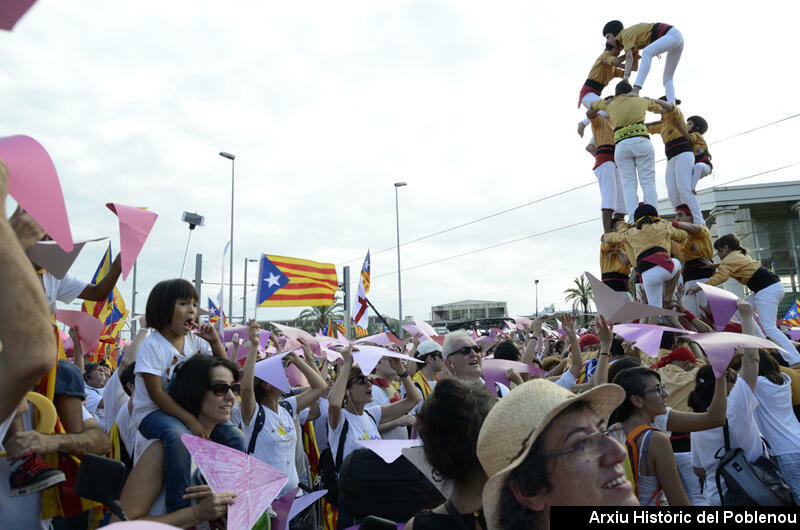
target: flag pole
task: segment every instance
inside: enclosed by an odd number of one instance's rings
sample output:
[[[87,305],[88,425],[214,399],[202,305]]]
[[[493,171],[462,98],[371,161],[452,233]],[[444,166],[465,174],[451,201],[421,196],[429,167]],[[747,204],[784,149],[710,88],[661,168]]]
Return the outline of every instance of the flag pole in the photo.
[[[380,320],[386,328],[391,329],[391,327],[382,315],[383,314],[379,313],[372,303],[370,302],[368,298],[365,297],[365,300],[369,306]]]
[[[349,291],[350,291],[350,266],[343,266],[343,279],[342,286],[344,294],[344,299],[343,303],[344,307],[345,336],[349,341],[351,338],[351,332],[352,324],[351,320],[350,301]]]

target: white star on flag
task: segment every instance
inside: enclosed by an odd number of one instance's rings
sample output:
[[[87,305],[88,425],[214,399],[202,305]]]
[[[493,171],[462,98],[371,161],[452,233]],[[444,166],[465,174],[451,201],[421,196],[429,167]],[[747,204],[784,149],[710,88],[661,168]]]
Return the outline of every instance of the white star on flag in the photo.
[[[268,278],[263,279],[267,284],[268,287],[272,287],[278,285],[280,280],[280,277],[271,272]]]

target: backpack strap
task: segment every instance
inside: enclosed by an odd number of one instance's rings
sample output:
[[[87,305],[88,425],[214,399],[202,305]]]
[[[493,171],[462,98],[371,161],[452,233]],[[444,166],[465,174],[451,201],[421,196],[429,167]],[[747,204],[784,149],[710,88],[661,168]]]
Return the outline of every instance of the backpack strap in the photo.
[[[725,451],[726,453],[731,449],[730,444],[730,438],[727,417],[723,425],[724,443]]]
[[[644,464],[645,472],[647,471],[647,464],[648,452],[650,437],[654,429],[650,429],[645,431],[643,435],[642,444],[642,459]],[[660,496],[662,489],[660,485],[654,490],[653,494],[647,503],[648,507],[654,501],[656,501],[655,506],[660,506],[661,501]]]
[[[287,411],[292,419],[294,419],[294,413],[293,408],[291,404],[288,400],[281,400],[277,403]]]
[[[630,431],[626,436],[626,447],[631,470],[631,478],[633,482],[635,496],[636,495],[638,499],[638,479],[639,453],[637,449],[637,440],[645,432],[653,429],[652,427],[646,424],[641,424]]]
[[[344,421],[344,425],[339,439],[337,453],[335,463],[335,469],[338,474],[341,467],[343,458],[343,453],[346,436],[348,432],[349,428],[349,423],[342,413],[342,420]]]
[[[365,408],[364,413],[369,416],[376,425],[376,427],[379,426],[379,425],[374,416],[369,412],[368,412]]]
[[[249,445],[248,444],[247,454],[253,454],[255,447],[257,438],[264,426],[266,417],[265,413],[263,409],[263,405],[259,403],[257,406],[257,411],[254,426]]]

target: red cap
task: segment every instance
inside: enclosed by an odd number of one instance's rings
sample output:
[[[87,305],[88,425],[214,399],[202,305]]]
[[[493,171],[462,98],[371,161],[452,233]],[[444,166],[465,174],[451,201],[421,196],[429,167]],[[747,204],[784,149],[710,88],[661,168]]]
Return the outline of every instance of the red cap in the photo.
[[[729,322],[723,329],[722,331],[727,332],[742,333],[742,328],[741,324],[734,322]]]
[[[688,361],[694,364],[696,363],[696,357],[690,349],[685,347],[678,347],[669,354],[661,359],[654,365],[650,368],[661,368],[674,361]]]
[[[587,333],[582,335],[579,339],[579,346],[582,352],[586,347],[597,344],[601,344],[599,338],[593,334]]]

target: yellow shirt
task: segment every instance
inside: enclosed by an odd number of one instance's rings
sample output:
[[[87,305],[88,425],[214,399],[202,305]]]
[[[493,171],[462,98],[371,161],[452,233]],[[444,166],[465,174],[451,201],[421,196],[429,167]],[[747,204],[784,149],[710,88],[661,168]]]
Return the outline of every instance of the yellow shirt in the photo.
[[[708,152],[708,148],[707,144],[702,135],[698,132],[691,132],[690,135],[691,141],[693,148],[694,154],[699,154],[703,152]]]
[[[590,119],[592,130],[592,132],[596,146],[609,145],[614,145],[614,132],[609,118],[598,114],[593,118]]]
[[[662,122],[659,133],[661,136],[665,144],[669,142],[683,137],[681,130],[688,131],[684,117],[680,109],[676,105],[672,111],[666,112],[662,115]]]
[[[641,23],[623,29],[617,36],[617,40],[626,51],[636,49],[640,49],[645,47],[651,43],[651,36],[654,23]]]
[[[611,123],[614,128],[623,127],[635,123],[644,122],[645,116],[647,111],[658,113],[661,111],[662,107],[648,98],[632,97],[625,95],[615,96],[608,104],[602,99],[592,103],[592,108],[599,110],[605,110],[610,114]]]
[[[622,77],[625,71],[612,64],[615,58],[617,57],[608,51],[604,51],[596,60],[590,70],[587,78],[606,86],[613,78]]]
[[[644,224],[640,230],[634,227],[622,232],[612,232],[604,234],[603,241],[613,243],[624,243],[626,242],[630,244],[636,257],[640,255],[645,251],[658,246],[667,250],[671,248],[671,241],[682,241],[686,239],[688,234],[683,230],[674,228],[671,223],[664,221],[658,221],[652,224]]]
[[[622,244],[603,243],[601,243],[600,260],[600,267],[601,273],[619,273],[629,275],[631,267],[630,263],[624,263],[615,251],[620,250],[625,250]]]
[[[731,277],[746,285],[755,272],[761,267],[760,262],[756,261],[740,251],[732,251],[722,260],[715,274],[707,280],[706,284],[716,286],[721,284]]]
[[[681,261],[685,263],[692,260],[704,258],[713,259],[713,246],[710,233],[707,227],[699,225],[694,225],[700,228],[700,232],[696,234],[688,233],[687,239],[677,246],[678,255]]]

